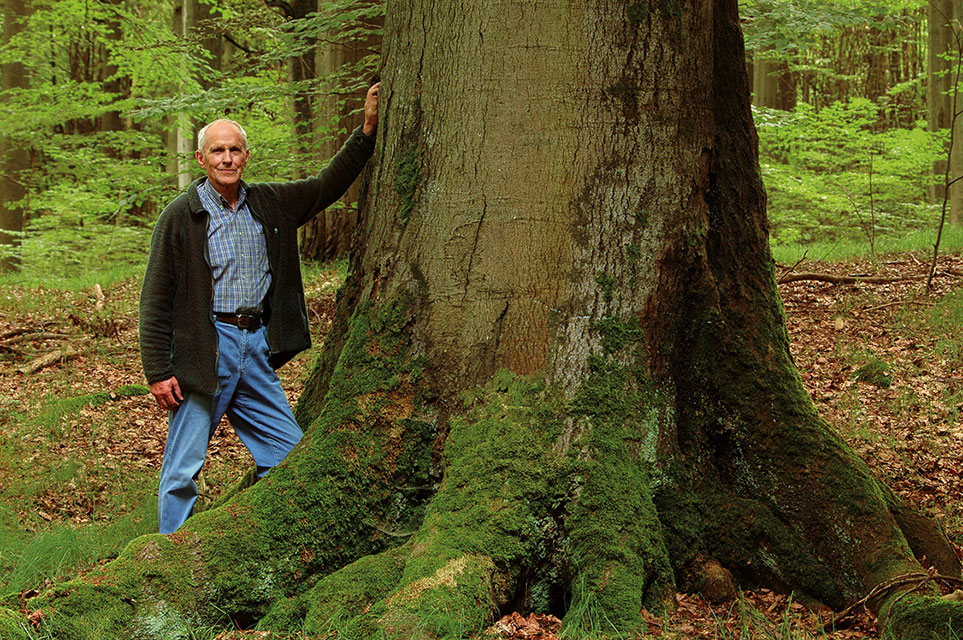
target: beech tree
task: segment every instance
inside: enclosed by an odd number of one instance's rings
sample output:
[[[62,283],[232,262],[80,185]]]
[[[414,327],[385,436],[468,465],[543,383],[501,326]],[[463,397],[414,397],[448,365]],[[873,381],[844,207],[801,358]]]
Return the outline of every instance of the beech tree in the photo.
[[[927,4],[928,39],[927,108],[927,124],[930,131],[938,131],[956,126],[958,119],[953,116],[953,95],[959,61],[960,35],[957,30],[960,20],[963,16],[963,10],[950,0],[939,0]],[[948,199],[951,223],[959,224],[963,215],[963,189],[957,184],[950,187]],[[951,164],[949,176],[950,180],[963,173],[963,157],[959,135],[953,137],[953,147],[948,153]],[[941,180],[930,187],[930,196],[933,201],[942,201],[945,195],[944,178],[946,174],[946,159],[935,164],[933,171]]]
[[[563,617],[568,634],[627,632],[642,628],[641,612],[671,609],[676,590],[725,592],[734,584],[775,587],[840,609],[884,585],[869,602],[899,639],[963,630],[959,603],[940,599],[925,570],[958,579],[960,564],[937,528],[886,487],[816,412],[793,365],[769,249],[745,61],[735,0],[625,3],[617,0],[479,3],[460,0],[394,0],[387,5],[379,146],[362,195],[365,251],[356,253],[333,328],[296,410],[307,435],[282,466],[217,507],[196,515],[176,534],[139,537],[114,562],[32,600],[55,637],[184,637],[192,625],[231,624],[317,633],[336,627],[340,637],[436,638],[469,636],[505,610],[551,611]],[[0,616],[0,635],[14,637],[15,615]]]
[[[29,150],[6,134],[0,134],[0,247],[20,244],[18,235],[23,229],[24,219],[22,207],[19,202],[26,194],[21,173],[29,167]],[[3,6],[3,24],[4,42],[8,41],[21,30],[29,12],[25,0],[6,0]],[[0,89],[4,94],[10,90],[23,89],[28,86],[27,71],[20,61],[9,60],[0,64]],[[14,257],[0,253],[0,273],[16,269],[19,261]],[[4,96],[0,93],[0,105],[5,104]]]

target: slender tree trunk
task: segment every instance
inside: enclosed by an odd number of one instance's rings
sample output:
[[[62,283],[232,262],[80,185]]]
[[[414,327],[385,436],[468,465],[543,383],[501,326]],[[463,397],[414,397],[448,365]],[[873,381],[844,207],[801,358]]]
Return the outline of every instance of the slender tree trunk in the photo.
[[[26,196],[23,173],[29,166],[29,151],[22,141],[13,140],[8,136],[0,133],[0,245],[15,246],[19,244],[19,238],[17,234],[23,230],[24,220],[23,207],[17,203]],[[9,42],[12,37],[19,33],[28,14],[27,6],[25,0],[4,0],[4,42]],[[19,61],[4,63],[0,69],[2,80],[1,90],[26,89],[29,85],[25,66]],[[12,256],[0,256],[0,273],[16,269],[20,261]],[[4,102],[0,98],[0,107]]]
[[[329,158],[334,155],[354,129],[363,123],[363,114],[357,112],[357,106],[364,93],[356,91],[348,95],[349,85],[356,85],[359,78],[338,76],[339,72],[357,65],[362,59],[381,48],[381,36],[373,33],[366,38],[340,42],[337,34],[329,34],[330,43],[321,49],[317,63],[317,74],[322,84],[322,94],[318,99],[317,120],[327,134],[319,147],[322,158]],[[325,261],[346,257],[351,246],[352,238],[360,223],[359,213],[357,207],[359,188],[356,183],[336,204],[320,214],[299,230],[299,242],[302,258]],[[372,29],[381,26],[378,22],[364,25]]]
[[[169,118],[169,123],[167,129],[168,154],[171,159],[168,163],[168,172],[172,177],[178,189],[185,189],[192,181],[193,153],[196,147],[194,140],[195,126],[186,114],[179,114]],[[174,5],[172,20],[172,30],[175,36],[184,37],[197,26],[198,10],[198,0],[177,0]]]
[[[772,265],[736,0],[697,0],[653,5],[615,0],[481,3],[465,0],[396,0],[387,6],[380,146],[363,200],[365,252],[355,256],[334,327],[296,411],[306,437],[279,468],[223,506],[199,514],[172,536],[150,535],[133,542],[116,562],[42,596],[48,628],[68,638],[72,626],[94,621],[104,629],[145,629],[220,622],[323,634],[336,625],[339,637],[427,639],[470,636],[504,610],[549,611],[562,615],[568,631],[626,635],[642,627],[641,612],[669,609],[675,589],[701,591],[711,579],[774,587],[843,608],[887,580],[922,569],[919,558],[957,577],[960,564],[934,524],[902,505],[816,412],[792,363]],[[960,630],[959,605],[916,594],[897,600],[898,589],[871,602],[899,638],[922,638],[950,623]]]
[[[952,95],[956,52],[958,44],[953,25],[956,10],[952,0],[937,0],[929,3],[927,10],[928,32],[928,63],[927,86],[928,130],[933,132],[950,128],[953,119],[952,108]],[[931,201],[940,202],[944,199],[944,188],[942,182],[946,169],[946,160],[934,163],[933,172],[939,181],[933,184],[929,190]],[[963,203],[963,186],[958,185],[950,188],[950,222],[955,220]],[[948,150],[951,163],[951,178],[961,174],[956,172],[963,169],[960,165],[961,136],[956,136],[957,141],[952,150]]]
[[[753,55],[753,103],[758,107],[764,107],[785,110],[790,110],[794,108],[796,103],[796,93],[795,80],[786,63],[767,60],[765,55]]]

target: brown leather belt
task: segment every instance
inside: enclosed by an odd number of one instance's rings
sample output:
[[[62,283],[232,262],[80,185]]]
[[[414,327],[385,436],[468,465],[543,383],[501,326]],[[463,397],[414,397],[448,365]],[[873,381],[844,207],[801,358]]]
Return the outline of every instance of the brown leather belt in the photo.
[[[262,325],[262,320],[260,315],[233,313],[215,313],[214,315],[216,320],[234,325],[241,329],[249,331],[257,330]]]

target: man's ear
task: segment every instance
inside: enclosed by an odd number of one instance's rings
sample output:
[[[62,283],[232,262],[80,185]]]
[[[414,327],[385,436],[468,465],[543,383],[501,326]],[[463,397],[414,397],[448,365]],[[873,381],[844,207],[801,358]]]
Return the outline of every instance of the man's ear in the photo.
[[[195,152],[195,157],[198,163],[201,167],[204,167],[203,156],[202,152],[198,150],[196,151]]]

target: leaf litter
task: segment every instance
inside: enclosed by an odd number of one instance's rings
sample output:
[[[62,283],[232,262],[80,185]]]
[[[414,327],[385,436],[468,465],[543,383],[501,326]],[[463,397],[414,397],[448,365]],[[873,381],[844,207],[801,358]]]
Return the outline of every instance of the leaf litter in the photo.
[[[137,282],[130,278],[108,288],[76,293],[47,289],[3,289],[7,304],[0,305],[0,429],[5,454],[21,464],[0,465],[0,498],[14,507],[22,527],[30,531],[52,521],[81,524],[116,519],[134,508],[134,487],[155,486],[166,434],[166,420],[149,395],[118,395],[117,388],[144,384],[137,349]],[[919,318],[962,283],[963,256],[943,256],[934,291],[925,291],[918,279],[870,285],[799,281],[780,285],[794,360],[819,411],[898,494],[940,521],[959,555],[963,539],[963,443],[963,344],[955,351],[944,346],[958,337],[936,334]],[[846,640],[879,638],[872,617],[862,612],[847,628],[822,631],[832,614],[827,608],[807,607],[784,594],[762,590],[742,592],[735,602],[711,605],[697,594],[677,594],[675,611],[662,617],[642,612],[650,638],[758,638],[783,637]],[[206,467],[213,498],[241,476],[249,464],[248,454],[225,420],[212,441]],[[562,623],[553,615],[514,611],[487,628],[485,638],[507,640],[557,640]],[[907,253],[881,260],[856,260],[834,263],[809,262],[805,269],[836,275],[870,274],[880,277],[919,276],[926,264]],[[334,314],[334,288],[324,276],[307,289],[316,346],[320,344]],[[279,372],[292,403],[299,394],[313,358],[304,354]],[[59,413],[49,408],[57,398],[77,397],[108,391],[109,401]],[[60,359],[28,376],[19,369],[28,361],[69,346],[79,350],[78,357]],[[25,472],[32,469],[34,490],[22,496],[9,496],[9,488],[21,486]],[[875,362],[891,381],[855,376],[858,369]],[[265,637],[238,630],[231,637]],[[73,461],[73,473],[63,473],[64,461]],[[10,449],[11,439],[23,439],[22,447]],[[42,304],[24,304],[25,298],[42,298]],[[82,468],[98,468],[98,474],[83,474]],[[52,473],[63,481],[43,480]]]

